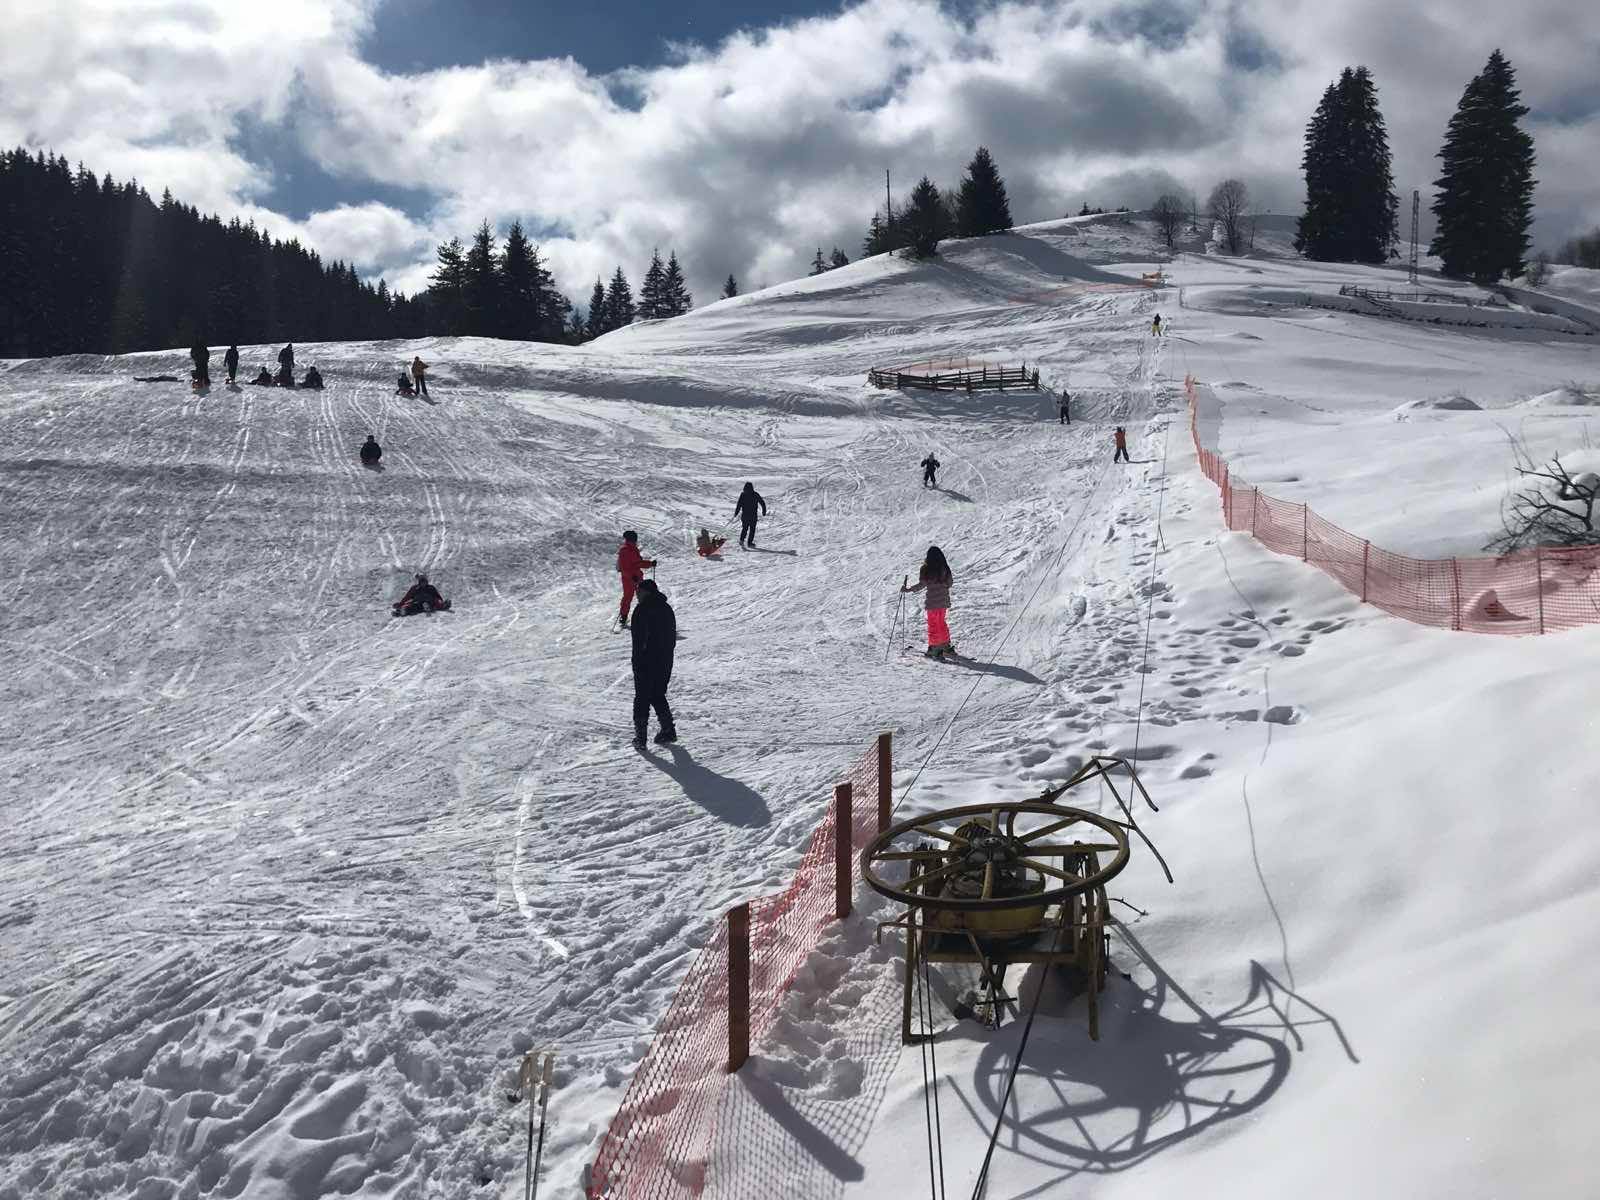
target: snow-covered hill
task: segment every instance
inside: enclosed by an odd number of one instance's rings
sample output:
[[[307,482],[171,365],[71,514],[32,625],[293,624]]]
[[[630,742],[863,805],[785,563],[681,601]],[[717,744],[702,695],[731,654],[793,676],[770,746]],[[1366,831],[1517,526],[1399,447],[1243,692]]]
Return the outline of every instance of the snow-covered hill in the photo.
[[[1495,409],[1597,373],[1592,346],[1379,322],[1291,299],[1397,273],[1257,257],[1178,256],[1165,292],[1123,286],[1164,258],[1139,221],[1079,220],[949,246],[935,263],[875,259],[568,349],[472,340],[297,347],[330,381],[324,393],[129,382],[185,369],[181,353],[14,363],[0,378],[0,560],[8,564],[0,738],[0,1196],[520,1196],[522,1110],[508,1101],[518,1054],[535,1043],[559,1052],[545,1187],[568,1196],[686,962],[722,909],[785,880],[837,774],[880,728],[895,728],[902,767],[928,760],[909,807],[1033,793],[1092,750],[1138,752],[1163,813],[1149,824],[1179,876],[1174,889],[1138,861],[1120,891],[1139,908],[1103,1042],[1089,1046],[1067,1000],[1042,1018],[989,1194],[1145,1194],[1181,1179],[1192,1194],[1431,1195],[1574,1194],[1585,1174],[1580,1132],[1596,972],[1580,943],[1596,914],[1586,687],[1572,659],[1600,648],[1600,634],[1492,642],[1410,628],[1360,607],[1318,574],[1219,531],[1214,494],[1194,470],[1181,408],[1185,370],[1218,385],[1222,450],[1264,483],[1405,549],[1478,544],[1505,483],[1489,448]],[[916,1057],[897,1053],[893,948],[870,949],[870,903],[802,976],[783,1023],[728,1100],[748,1105],[712,1176],[725,1196],[897,1194],[899,1174],[922,1175]],[[641,756],[630,748],[628,643],[614,632],[617,536],[636,527],[684,631],[673,688],[683,747]],[[1058,426],[1048,396],[896,395],[867,388],[866,368],[955,354],[1038,364],[1046,384],[1073,391],[1078,424]],[[966,1177],[1014,1031],[955,1025],[940,1050],[952,1185]],[[932,542],[958,574],[952,625],[967,666],[901,655],[920,630],[892,633],[900,583]],[[746,479],[771,505],[757,551],[696,559],[690,532],[724,524]],[[386,604],[421,569],[456,601],[451,613],[391,621]],[[1540,450],[1588,437],[1588,409],[1518,416]],[[393,375],[416,352],[432,363],[433,404],[393,397]],[[1456,389],[1481,401],[1483,412],[1394,410]],[[383,473],[362,471],[354,451],[368,431],[385,445]],[[938,492],[921,489],[916,462],[931,449],[945,463]],[[1112,468],[1109,427],[1131,430],[1135,463]],[[274,349],[245,348],[246,375]],[[1174,336],[1147,337],[1157,309]]]

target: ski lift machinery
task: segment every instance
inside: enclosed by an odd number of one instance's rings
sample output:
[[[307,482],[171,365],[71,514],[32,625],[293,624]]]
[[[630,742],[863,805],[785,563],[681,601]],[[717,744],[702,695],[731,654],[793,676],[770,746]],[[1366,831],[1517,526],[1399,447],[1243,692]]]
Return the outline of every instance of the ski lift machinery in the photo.
[[[980,977],[974,1009],[986,1012],[987,1023],[998,1027],[1005,1006],[1017,1000],[1004,992],[1006,970],[1015,963],[1037,964],[1076,970],[1083,980],[1090,1037],[1099,1037],[1098,995],[1104,989],[1112,916],[1105,887],[1130,861],[1130,832],[1153,853],[1170,883],[1173,877],[1160,853],[1136,823],[1129,802],[1135,790],[1152,811],[1157,811],[1131,763],[1119,757],[1095,756],[1067,781],[1028,801],[968,805],[931,812],[894,824],[877,836],[861,854],[862,876],[875,891],[907,907],[901,916],[878,926],[903,930],[906,949],[901,1039],[908,1044],[920,1038],[911,1031],[911,1001],[919,962],[976,965]],[[1108,790],[1124,820],[1056,802],[1065,794],[1097,779]],[[1119,790],[1113,772],[1125,773],[1128,799]]]

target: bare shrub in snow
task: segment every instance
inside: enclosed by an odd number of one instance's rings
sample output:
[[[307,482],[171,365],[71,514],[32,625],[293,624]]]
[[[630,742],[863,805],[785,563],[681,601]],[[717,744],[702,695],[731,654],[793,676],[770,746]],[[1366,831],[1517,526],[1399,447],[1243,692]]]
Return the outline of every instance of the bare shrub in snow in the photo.
[[[1523,484],[1502,506],[1502,532],[1485,546],[1498,554],[1540,546],[1600,545],[1600,530],[1596,526],[1596,504],[1600,497],[1600,475],[1586,471],[1575,474],[1562,465],[1559,456],[1553,456],[1546,467],[1535,464],[1525,445],[1514,440],[1515,469]]]
[[[1249,204],[1249,194],[1247,186],[1241,180],[1230,178],[1219,183],[1212,191],[1208,200],[1208,209],[1211,217],[1221,228],[1229,255],[1239,254],[1246,232],[1245,214]]]

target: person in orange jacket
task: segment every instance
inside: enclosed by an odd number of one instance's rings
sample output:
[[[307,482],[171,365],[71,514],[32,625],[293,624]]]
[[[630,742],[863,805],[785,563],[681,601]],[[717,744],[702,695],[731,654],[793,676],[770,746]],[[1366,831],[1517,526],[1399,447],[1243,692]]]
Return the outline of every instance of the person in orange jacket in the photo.
[[[417,394],[424,397],[429,395],[424,377],[429,366],[421,360],[419,355],[414,357],[411,367],[411,372],[414,383],[414,389]]]
[[[1117,426],[1114,432],[1115,453],[1113,461],[1130,461],[1126,441],[1126,435],[1123,427]]]
[[[620,603],[620,628],[628,628],[628,619],[637,587],[644,577],[644,569],[656,567],[656,560],[643,558],[637,544],[637,531],[627,529],[623,534],[623,542],[618,551],[616,565],[621,578],[623,591]]]

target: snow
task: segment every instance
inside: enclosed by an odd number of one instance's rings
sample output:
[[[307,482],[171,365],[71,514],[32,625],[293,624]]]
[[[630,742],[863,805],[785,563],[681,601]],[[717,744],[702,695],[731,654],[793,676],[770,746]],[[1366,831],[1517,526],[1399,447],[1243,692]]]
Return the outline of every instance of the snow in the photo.
[[[470,339],[296,346],[329,380],[325,393],[130,384],[132,374],[184,373],[181,352],[14,362],[0,376],[0,473],[10,669],[0,684],[0,763],[11,786],[0,835],[0,1196],[520,1196],[525,1108],[511,1100],[520,1054],[537,1045],[558,1053],[543,1188],[570,1196],[689,958],[728,905],[782,886],[840,773],[881,729],[894,729],[906,811],[1035,794],[1092,753],[1134,754],[1162,812],[1143,820],[1178,876],[1171,887],[1140,849],[1112,892],[1125,899],[1098,1044],[1087,1041],[1079,1000],[1050,980],[991,1172],[989,1195],[1581,1194],[1594,1025],[1596,885],[1590,688],[1573,662],[1600,649],[1600,628],[1544,639],[1477,638],[1412,627],[1363,607],[1322,574],[1222,530],[1215,491],[1195,470],[1180,382],[1187,371],[1212,384],[1214,438],[1241,475],[1402,552],[1472,554],[1493,531],[1517,435],[1538,456],[1590,446],[1592,409],[1532,400],[1599,379],[1592,339],[1410,323],[1308,306],[1345,283],[1402,289],[1403,271],[1295,261],[1268,235],[1248,259],[1158,251],[1148,222],[1111,213],[948,246],[931,264],[876,258],[566,349]],[[868,892],[802,971],[776,1027],[727,1090],[709,1195],[907,1195],[927,1177],[918,1052],[898,1046],[899,946],[872,931],[893,909]],[[629,748],[627,642],[613,633],[615,545],[634,527],[684,630],[671,692],[684,746],[640,757]],[[964,981],[941,970],[938,1055],[947,1177],[956,1192],[975,1175],[1021,1023],[991,1033],[946,1011]],[[1074,426],[1057,425],[1052,396],[877,391],[865,371],[953,355],[1029,365],[1074,396]],[[897,588],[933,542],[957,572],[952,629],[967,666],[900,655]],[[697,559],[691,534],[726,522],[745,479],[769,501],[757,551]],[[456,602],[451,613],[393,621],[386,604],[422,569]],[[392,396],[394,375],[414,353],[429,361],[433,404]],[[354,452],[369,430],[385,445],[383,473],[362,471]],[[921,489],[917,463],[930,449],[945,463],[939,492]],[[1111,467],[1111,424],[1127,425],[1134,463]],[[244,375],[276,348],[242,347]],[[1170,288],[1136,286],[1160,264]]]

